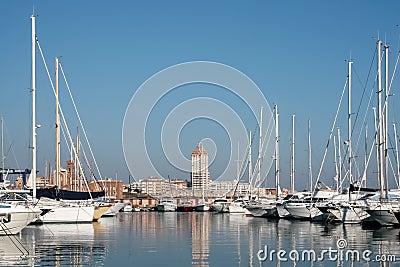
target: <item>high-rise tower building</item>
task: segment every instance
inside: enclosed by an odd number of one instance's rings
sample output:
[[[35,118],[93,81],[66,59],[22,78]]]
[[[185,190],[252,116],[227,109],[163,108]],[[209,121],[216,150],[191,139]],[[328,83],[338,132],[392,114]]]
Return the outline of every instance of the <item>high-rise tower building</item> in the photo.
[[[206,189],[209,187],[210,181],[210,175],[208,167],[208,154],[207,152],[201,144],[199,144],[192,153],[192,169],[191,176],[192,188],[193,190],[197,190]]]

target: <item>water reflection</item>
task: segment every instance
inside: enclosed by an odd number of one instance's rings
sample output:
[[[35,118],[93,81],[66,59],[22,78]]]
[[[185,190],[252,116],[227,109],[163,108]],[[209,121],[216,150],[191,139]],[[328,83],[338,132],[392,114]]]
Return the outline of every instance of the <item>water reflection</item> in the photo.
[[[15,265],[24,266],[101,266],[107,253],[105,245],[101,242],[96,241],[94,224],[46,224],[48,225],[29,226],[18,236],[2,236],[0,240],[0,265],[5,266]]]
[[[210,251],[209,244],[209,228],[210,214],[206,213],[201,216],[196,216],[196,213],[192,213],[190,219],[191,219],[192,239],[192,266],[209,266],[208,259]]]
[[[399,236],[400,229],[391,228],[365,229],[358,225],[326,225],[302,221],[291,221],[287,220],[271,221],[260,218],[235,217],[231,216],[225,226],[231,228],[231,233],[235,238],[231,240],[236,246],[236,253],[231,255],[239,266],[399,266],[400,247]],[[274,251],[271,258],[267,254],[267,258],[260,261],[257,254],[261,250],[265,250],[266,247],[269,252]],[[211,259],[213,254],[218,252],[218,248],[211,245],[210,249]],[[377,256],[386,256],[386,262],[377,262]],[[276,255],[279,250],[286,251],[280,258]],[[369,251],[367,258],[363,259],[363,253]],[[212,228],[210,234],[214,236],[216,228]],[[308,256],[310,252],[315,252],[315,258],[313,254]],[[394,255],[398,258],[387,258]],[[296,257],[297,261],[290,260]],[[230,250],[228,246],[225,250]],[[331,250],[331,254],[326,253]],[[295,253],[299,253],[297,257]]]
[[[0,236],[0,266],[24,265],[33,265],[33,251],[31,247],[26,247],[24,243],[20,239],[18,236]]]
[[[30,235],[34,239],[35,247],[35,254],[39,256],[35,260],[35,265],[40,266],[66,266],[64,265],[82,266],[92,264],[98,266],[102,263],[106,255],[106,249],[102,242],[97,242],[94,237],[94,228],[93,224],[47,224],[40,226],[34,226],[34,235]]]
[[[374,261],[367,262],[353,258],[348,259],[344,258],[332,262],[325,253],[324,260],[290,260],[289,253],[293,251],[301,252],[315,250],[316,257],[320,256],[323,250],[337,249],[339,239],[345,243],[341,251],[357,251],[361,253],[366,250],[371,250],[371,259],[377,255],[400,255],[399,228],[364,228],[359,225],[325,225],[305,221],[271,220],[240,215],[201,213],[170,213],[144,212],[142,213],[122,213],[115,217],[101,219],[98,223],[88,224],[62,224],[31,226],[24,230],[20,236],[8,237],[0,237],[0,265],[5,266],[161,266],[247,266],[253,267],[270,266],[398,266],[399,258],[394,262],[381,263]],[[259,252],[266,249],[274,252],[272,259],[259,260]],[[286,250],[286,259],[278,259],[276,251]]]

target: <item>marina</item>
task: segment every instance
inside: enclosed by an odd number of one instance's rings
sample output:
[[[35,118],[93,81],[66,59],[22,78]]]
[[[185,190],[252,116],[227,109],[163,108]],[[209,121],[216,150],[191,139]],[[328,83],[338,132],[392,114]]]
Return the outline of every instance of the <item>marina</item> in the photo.
[[[316,36],[322,40],[327,29],[312,30],[312,45],[298,44],[299,36],[291,37],[296,44],[286,48],[279,38],[279,54],[269,38],[264,37],[266,26],[278,23],[278,17],[266,24],[265,14],[252,6],[238,6],[236,10],[251,9],[250,13],[238,20],[230,5],[215,4],[220,10],[215,17],[228,17],[227,23],[243,23],[231,28],[224,26],[207,38],[223,20],[208,24],[206,32],[198,31],[213,18],[186,17],[186,8],[172,3],[164,14],[143,3],[137,6],[127,1],[118,13],[102,3],[81,6],[96,10],[97,17],[87,10],[79,16],[62,17],[69,12],[57,14],[46,6],[38,23],[38,11],[33,7],[29,16],[22,22],[6,14],[4,34],[18,45],[4,49],[15,56],[4,55],[6,65],[0,62],[3,72],[8,69],[15,74],[0,79],[2,91],[0,183],[0,266],[284,266],[387,267],[400,265],[400,137],[397,133],[399,107],[397,103],[399,50],[390,40],[397,37],[378,34],[373,41],[351,36],[352,43],[367,43],[368,48],[356,47],[356,57],[351,53],[340,66],[335,63],[350,43],[347,39],[336,46],[339,34],[324,46],[316,43]],[[22,103],[19,90],[28,84],[28,103]],[[282,34],[285,25],[280,21],[269,37]],[[325,56],[329,58],[309,65],[290,70],[300,62],[309,63]],[[223,38],[201,53],[194,54],[225,34],[234,38]],[[124,13],[140,7],[150,10],[142,14]],[[12,134],[5,134],[4,121],[13,126]],[[319,22],[306,25],[300,32],[319,26]],[[236,67],[223,63],[237,58]],[[9,103],[5,99],[18,99],[19,106]],[[9,14],[15,15],[20,8],[9,3],[15,10]],[[391,22],[397,15],[381,17]],[[181,27],[186,28],[175,36],[171,34]],[[15,117],[22,112],[28,120]],[[345,28],[336,20],[337,29]],[[74,34],[92,23],[87,30]],[[324,65],[329,78],[321,71]],[[104,19],[109,10],[111,19]],[[203,43],[197,36],[206,36]],[[319,11],[330,9],[322,5]],[[148,13],[156,16],[139,17]],[[302,23],[311,16],[303,16]],[[364,25],[371,20],[367,15]],[[311,129],[311,118],[316,122]]]

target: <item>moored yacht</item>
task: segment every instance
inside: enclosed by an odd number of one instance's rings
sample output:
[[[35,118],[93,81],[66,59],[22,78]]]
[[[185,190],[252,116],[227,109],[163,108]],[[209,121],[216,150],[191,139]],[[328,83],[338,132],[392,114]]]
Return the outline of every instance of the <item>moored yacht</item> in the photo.
[[[275,199],[260,199],[257,201],[252,201],[244,206],[251,214],[252,216],[257,217],[277,217],[277,210],[276,203]]]
[[[371,218],[383,226],[391,226],[400,224],[400,202],[399,204],[400,197],[400,193],[397,189],[392,191],[388,191],[387,197],[383,198],[378,193],[367,200],[368,207],[364,210],[369,214],[370,214]]]
[[[230,213],[240,213],[244,214],[246,211],[244,206],[246,205],[245,201],[242,199],[237,199],[231,203],[228,207],[229,214]]]
[[[330,199],[337,193],[335,190],[329,189],[317,189],[312,198],[309,192],[302,192],[307,194],[304,197],[297,200],[292,199],[284,203],[284,207],[290,214],[293,218],[300,219],[304,219],[308,220],[312,219],[312,215],[314,217],[323,216],[315,206],[316,203]]]
[[[194,207],[190,201],[185,201],[183,202],[178,205],[177,206],[177,211],[182,212],[192,212],[194,209]]]
[[[195,211],[199,212],[203,212],[208,211],[210,210],[210,206],[209,203],[208,203],[203,199],[202,201],[197,204],[194,208]]]
[[[23,205],[20,203],[12,204],[4,203],[0,203],[0,235],[14,235],[20,233],[22,229],[29,225],[32,221],[36,220],[42,211],[29,205]]]
[[[309,192],[299,192],[295,194],[286,197],[288,198],[282,202],[283,206],[286,211],[290,214],[290,217],[298,219],[310,219],[310,210],[307,208],[310,206],[311,200],[311,193]]]
[[[172,212],[176,211],[177,207],[177,205],[175,204],[173,199],[163,199],[157,206],[157,210],[161,212]]]
[[[38,219],[35,223],[91,223],[94,218],[94,212],[95,208],[93,204],[88,202],[62,201],[58,201],[50,199],[45,198],[41,198],[36,205],[40,209],[42,210],[42,213]]]
[[[228,213],[229,211],[229,209],[228,208],[231,203],[232,202],[227,202],[229,201],[225,198],[217,198],[219,199],[215,199],[213,203],[210,206],[210,211],[214,211],[220,213]]]
[[[399,225],[400,211],[399,203],[383,202],[379,202],[374,205],[370,205],[366,210],[367,213],[371,215],[371,217],[381,225],[384,226],[388,226]]]

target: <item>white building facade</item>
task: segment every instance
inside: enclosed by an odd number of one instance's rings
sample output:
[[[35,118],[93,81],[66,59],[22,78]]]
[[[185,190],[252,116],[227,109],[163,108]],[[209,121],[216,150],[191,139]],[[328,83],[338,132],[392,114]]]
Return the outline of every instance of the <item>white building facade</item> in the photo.
[[[193,191],[203,190],[203,186],[205,191],[208,188],[210,184],[210,175],[208,167],[208,154],[207,152],[201,144],[199,144],[192,153],[192,168],[191,177],[192,187]]]

